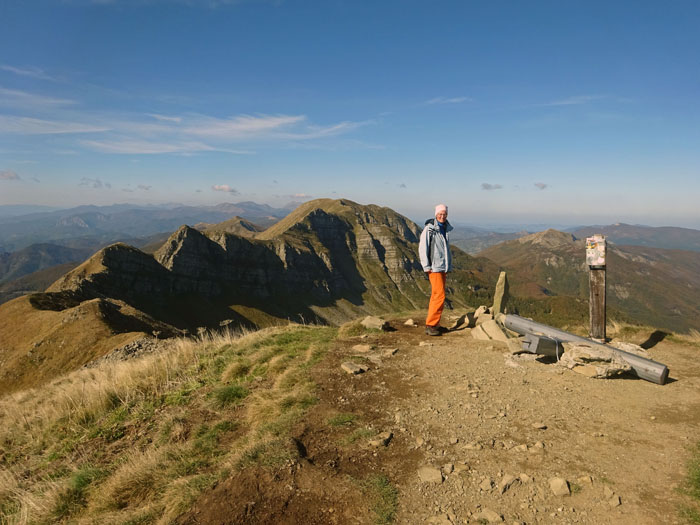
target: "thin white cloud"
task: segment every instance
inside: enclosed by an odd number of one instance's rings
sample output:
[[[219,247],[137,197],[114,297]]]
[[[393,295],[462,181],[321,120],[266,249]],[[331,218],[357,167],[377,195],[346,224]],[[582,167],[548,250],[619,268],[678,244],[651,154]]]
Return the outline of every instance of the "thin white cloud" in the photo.
[[[137,188],[142,190],[147,191],[151,189],[153,187],[150,185],[145,185],[141,184],[137,186]]]
[[[538,183],[534,183],[534,186],[538,188],[539,190],[543,190],[547,188],[548,186],[548,184],[540,182],[536,182]]]
[[[587,103],[604,98],[606,97],[602,95],[581,95],[579,96],[574,96],[559,100],[543,104],[541,105],[548,106],[557,106],[580,105]]]
[[[353,130],[373,122],[370,120],[366,121],[360,121],[356,122],[346,121],[330,126],[318,126],[312,125],[298,131],[274,133],[270,133],[269,138],[273,139],[296,140],[308,140],[325,138],[339,135]]]
[[[464,96],[460,97],[436,97],[425,102],[425,103],[429,105],[438,104],[455,104],[473,100],[471,98]]]
[[[19,107],[26,108],[35,109],[39,107],[50,107],[69,106],[77,103],[73,100],[51,97],[18,90],[9,89],[0,87],[0,105],[2,106],[15,108]]]
[[[213,137],[223,139],[237,139],[250,138],[302,122],[307,118],[302,115],[291,116],[287,115],[269,116],[263,115],[258,117],[243,115],[226,119],[220,119],[212,117],[205,117],[187,127],[184,131],[193,135]]]
[[[150,142],[145,140],[133,139],[126,139],[124,140],[104,140],[100,141],[92,140],[81,140],[81,144],[99,152],[115,154],[154,154],[177,153],[190,153],[206,151],[214,151],[217,149],[200,142],[175,142],[171,143],[159,142]]]
[[[110,131],[109,127],[91,125],[78,122],[47,120],[25,117],[21,117],[5,115],[0,115],[0,134],[7,133],[26,135],[88,133],[92,133]]]
[[[154,113],[136,115],[112,114],[96,114],[78,109],[65,110],[60,113],[45,111],[53,118],[36,118],[32,116],[0,115],[0,134],[40,135],[45,134],[83,134],[94,135],[80,138],[73,146],[78,146],[102,153],[140,155],[167,154],[191,155],[203,152],[222,152],[240,155],[254,154],[253,146],[260,143],[284,145],[290,147],[339,136],[372,122],[368,121],[360,122],[344,121],[327,125],[320,125],[309,122],[305,115],[242,115],[224,118],[193,114],[178,116],[171,116]],[[49,108],[44,104],[43,109],[56,109]]]
[[[105,188],[110,189],[112,185],[108,182],[104,182],[98,178],[91,178],[83,177],[80,182],[78,186],[87,186],[91,187],[95,189],[100,189]]]
[[[47,74],[39,68],[30,66],[21,68],[12,66],[7,64],[0,64],[0,70],[2,70],[10,72],[20,76],[24,76],[33,78],[38,79],[55,81],[55,79]]]
[[[482,183],[481,186],[482,190],[484,190],[489,191],[502,189],[502,185],[500,184]]]
[[[149,116],[159,121],[178,123],[182,122],[182,117],[176,117],[168,116],[157,114],[152,114],[150,113],[146,115]]]
[[[225,192],[233,194],[238,194],[239,192],[234,188],[226,184],[222,184],[224,185],[214,185],[211,187],[213,191]]]
[[[15,172],[10,170],[4,170],[0,171],[0,180],[20,180],[20,179],[19,175]]]

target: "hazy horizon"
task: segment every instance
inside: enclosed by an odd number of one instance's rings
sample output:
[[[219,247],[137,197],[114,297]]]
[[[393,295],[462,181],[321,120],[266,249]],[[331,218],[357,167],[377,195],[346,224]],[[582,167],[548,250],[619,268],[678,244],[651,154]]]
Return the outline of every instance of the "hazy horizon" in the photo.
[[[676,227],[692,229],[700,229],[680,224],[652,224],[641,222],[611,221],[581,221],[542,217],[540,221],[505,215],[488,220],[487,218],[471,218],[463,213],[450,211],[449,220],[454,226],[505,232],[514,232],[522,230],[537,231],[550,228],[561,229],[569,229],[577,227],[600,226],[606,226],[618,224],[627,224],[632,226],[653,227]],[[284,206],[273,206],[268,203],[249,201],[238,201],[218,202],[210,205],[178,203],[132,203],[123,201],[113,203],[108,205],[82,204],[75,206],[45,206],[26,204],[0,205],[0,219],[36,213],[69,210],[83,206],[115,206],[138,206],[170,209],[181,206],[205,206],[234,205],[246,202],[262,205],[266,204],[276,209],[292,209],[302,203],[291,202]],[[427,207],[423,212],[407,213],[399,209],[395,210],[422,226],[424,220],[430,217],[432,209]],[[30,208],[30,211],[8,213],[9,208]],[[372,204],[380,206],[386,206],[378,202],[358,202],[363,205]]]
[[[700,228],[700,114],[696,50],[700,48],[700,3],[684,0],[664,5],[650,2],[443,2],[440,6],[418,1],[294,3],[290,1],[102,0],[4,2],[0,12],[5,24],[0,36],[0,204],[107,205],[119,202],[213,205],[223,200],[252,201],[277,207],[312,198],[343,198],[390,207],[409,217],[425,217],[436,203],[446,201],[456,222],[479,224],[638,224]]]

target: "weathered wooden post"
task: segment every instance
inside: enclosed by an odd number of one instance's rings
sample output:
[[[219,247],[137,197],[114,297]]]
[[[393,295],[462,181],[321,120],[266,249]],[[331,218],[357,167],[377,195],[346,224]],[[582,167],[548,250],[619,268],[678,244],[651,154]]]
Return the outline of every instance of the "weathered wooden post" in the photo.
[[[590,338],[603,342],[606,340],[606,244],[605,235],[597,234],[586,239],[586,260],[589,270],[589,284],[590,292],[589,305],[590,327]]]

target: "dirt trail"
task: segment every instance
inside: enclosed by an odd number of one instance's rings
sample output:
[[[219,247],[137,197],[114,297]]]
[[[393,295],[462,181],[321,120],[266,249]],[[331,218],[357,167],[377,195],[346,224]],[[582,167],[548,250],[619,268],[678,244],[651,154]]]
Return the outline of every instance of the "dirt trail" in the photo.
[[[671,381],[661,386],[637,379],[591,379],[550,363],[543,363],[528,357],[511,357],[504,343],[475,341],[467,330],[430,338],[418,327],[408,327],[400,319],[391,323],[395,331],[338,341],[338,346],[313,372],[320,400],[295,431],[304,456],[283,475],[280,482],[304,499],[303,523],[373,523],[368,501],[357,481],[384,475],[398,490],[397,524],[443,524],[495,522],[516,523],[664,524],[682,522],[677,514],[684,497],[676,490],[682,482],[691,447],[697,441],[700,418],[700,362],[697,348],[662,341],[648,351],[648,357],[669,365]],[[247,511],[245,523],[302,523],[292,504]],[[351,376],[339,366],[348,361],[369,365],[367,372]],[[555,495],[549,482],[554,478],[566,479],[571,495]],[[330,426],[329,419],[342,413],[357,416],[346,425]],[[369,443],[382,431],[394,434],[387,446]],[[215,522],[199,508],[197,523]],[[366,353],[352,348],[359,343],[374,347]],[[260,494],[248,494],[241,499],[260,499]],[[399,349],[393,356],[384,350]]]

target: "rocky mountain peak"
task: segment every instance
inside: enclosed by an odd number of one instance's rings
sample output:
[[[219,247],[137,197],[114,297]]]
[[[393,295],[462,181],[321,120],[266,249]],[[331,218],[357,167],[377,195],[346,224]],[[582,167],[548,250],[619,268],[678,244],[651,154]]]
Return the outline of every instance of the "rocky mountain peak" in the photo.
[[[572,234],[563,232],[551,228],[544,231],[531,234],[517,239],[517,243],[524,244],[528,243],[549,248],[553,248],[568,245],[572,245],[578,240]]]

